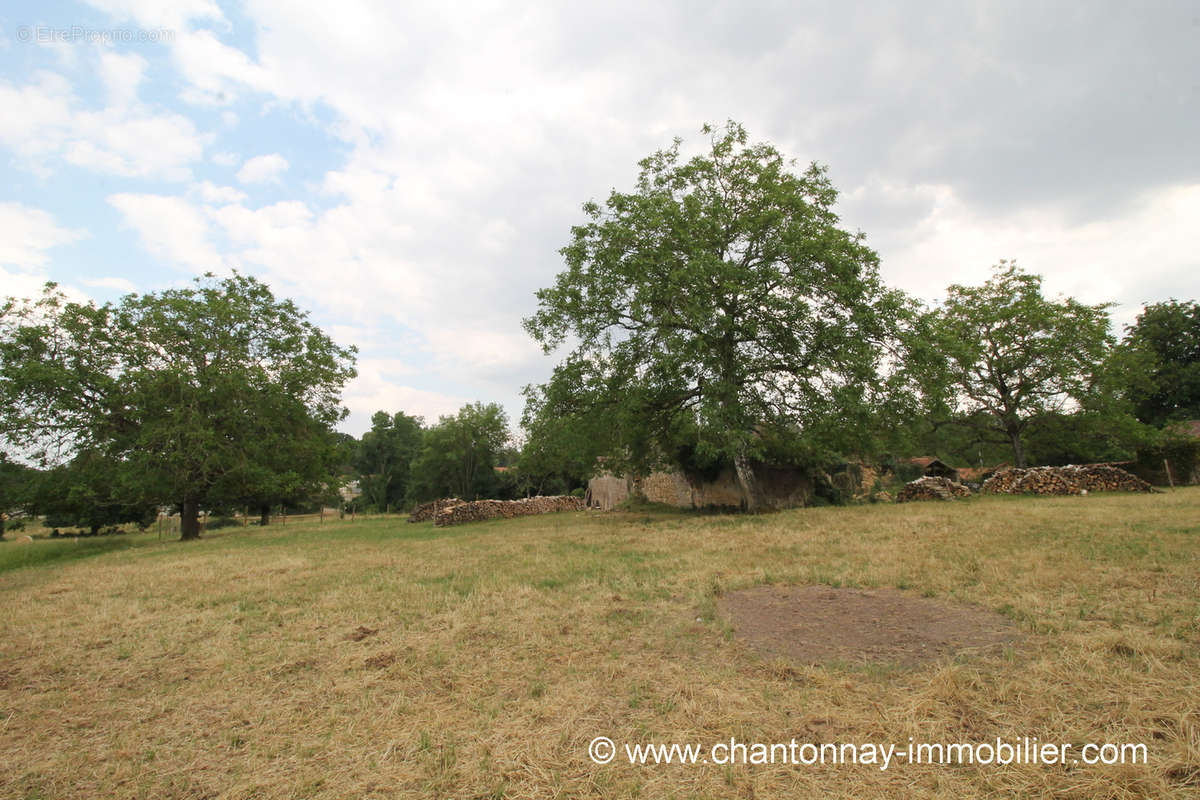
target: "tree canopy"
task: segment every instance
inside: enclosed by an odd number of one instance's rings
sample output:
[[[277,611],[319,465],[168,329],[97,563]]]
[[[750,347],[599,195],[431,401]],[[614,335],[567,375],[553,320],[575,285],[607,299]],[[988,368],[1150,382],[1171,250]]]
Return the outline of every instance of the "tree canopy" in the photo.
[[[1022,272],[1015,264],[1003,260],[994,268],[992,277],[980,286],[950,285],[945,302],[930,311],[923,327],[944,359],[931,393],[948,407],[959,422],[975,424],[1009,444],[1016,466],[1026,466],[1027,456],[1024,438],[1028,427],[1041,417],[1085,409],[1104,415],[1120,415],[1112,406],[1113,395],[1104,370],[1114,341],[1109,331],[1108,304],[1090,306],[1069,298],[1051,301],[1042,296],[1040,276]]]
[[[421,447],[411,467],[410,500],[422,501],[451,496],[467,499],[489,496],[496,485],[495,467],[497,458],[510,436],[507,416],[500,404],[475,402],[464,406],[454,415],[440,417],[437,424],[426,430]]]
[[[336,455],[330,426],[344,417],[339,392],[353,374],[354,349],[339,348],[289,300],[277,300],[263,282],[236,273],[225,279],[206,274],[191,287],[144,295],[128,294],[116,304],[71,303],[50,284],[38,301],[7,300],[0,312],[0,435],[13,448],[49,464],[85,452],[107,459],[117,472],[112,483],[124,504],[179,504],[183,539],[199,536],[199,507],[281,498],[332,479],[326,470]]]
[[[400,507],[406,500],[410,485],[410,466],[421,445],[423,432],[423,419],[402,413],[390,414],[381,410],[372,416],[372,427],[363,436],[356,450],[353,465],[358,472],[364,501],[368,506],[377,510],[385,510],[391,506]]]
[[[1170,300],[1146,306],[1133,325],[1128,328],[1125,344],[1144,359],[1144,371],[1130,373],[1129,389],[1139,421],[1159,427],[1169,422],[1200,419],[1200,303]]]
[[[879,367],[904,301],[878,280],[878,258],[858,234],[843,230],[833,209],[838,195],[823,168],[814,164],[800,172],[770,144],[750,142],[742,126],[731,122],[721,129],[703,128],[710,141],[704,153],[685,160],[679,141],[641,161],[635,192],[612,192],[605,203],[584,203],[585,223],[572,228],[570,243],[560,251],[567,265],[551,287],[538,291],[539,310],[524,325],[548,353],[569,340],[574,345],[545,388],[533,391],[531,416],[602,419],[611,461],[644,468],[659,458],[696,466],[733,462],[752,508],[758,496],[748,459],[765,456],[770,443],[795,451],[865,448],[870,408],[880,388]]]

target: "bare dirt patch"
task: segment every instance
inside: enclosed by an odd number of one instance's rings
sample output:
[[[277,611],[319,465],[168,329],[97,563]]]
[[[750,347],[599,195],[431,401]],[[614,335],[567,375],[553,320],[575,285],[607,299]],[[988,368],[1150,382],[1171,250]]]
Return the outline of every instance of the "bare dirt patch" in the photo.
[[[1015,640],[1019,635],[1010,620],[986,609],[934,599],[918,597],[893,589],[860,590],[822,586],[761,586],[724,595],[717,604],[721,613],[731,621],[736,636],[752,648],[766,654],[810,664],[881,662],[912,666],[962,652],[998,651],[1004,644]]]
[[[377,629],[373,629],[360,625],[353,631],[347,634],[345,638],[350,641],[358,642],[370,636],[374,635],[379,632]]]

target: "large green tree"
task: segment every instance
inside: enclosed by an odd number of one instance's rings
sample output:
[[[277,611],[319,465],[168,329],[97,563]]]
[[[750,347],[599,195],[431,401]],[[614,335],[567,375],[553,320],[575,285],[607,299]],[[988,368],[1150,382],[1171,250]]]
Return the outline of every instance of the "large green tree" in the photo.
[[[276,496],[332,477],[315,474],[313,466],[327,464],[334,442],[328,428],[344,416],[339,393],[353,373],[353,348],[343,350],[317,328],[290,300],[277,300],[265,284],[237,273],[225,279],[206,274],[191,287],[144,295],[129,294],[115,304],[71,303],[51,285],[38,301],[7,300],[0,312],[0,434],[14,449],[45,461],[63,460],[82,452],[97,453],[121,473],[114,482],[125,504],[178,504],[183,539],[199,537],[199,509]]]
[[[7,521],[11,518],[24,514],[30,505],[39,475],[37,471],[23,464],[9,459],[6,453],[0,452],[0,540],[4,537]]]
[[[545,388],[534,391],[531,418],[561,416],[604,420],[609,463],[641,470],[659,458],[695,466],[732,462],[752,509],[761,498],[749,463],[775,441],[797,451],[864,450],[871,408],[879,393],[882,346],[890,339],[904,300],[879,282],[877,257],[858,234],[843,230],[833,209],[838,196],[824,169],[815,164],[800,172],[770,144],[750,143],[745,129],[732,122],[720,129],[703,128],[710,141],[704,152],[685,160],[680,142],[643,160],[635,192],[612,192],[605,203],[585,203],[586,222],[573,228],[570,242],[561,252],[567,265],[552,287],[538,291],[539,309],[524,325],[549,353],[569,340],[574,346]]]
[[[364,503],[380,512],[391,506],[400,506],[406,499],[409,486],[411,464],[422,442],[423,419],[402,413],[390,414],[380,410],[372,416],[372,427],[363,436],[355,452],[354,466],[359,474]]]
[[[1146,306],[1133,325],[1128,327],[1124,344],[1133,353],[1142,357],[1144,370],[1130,374],[1129,389],[1139,421],[1158,427],[1173,421],[1200,419],[1200,303],[1170,300]]]
[[[423,501],[449,496],[471,499],[489,496],[496,487],[495,467],[498,456],[510,437],[507,416],[500,404],[475,402],[464,406],[454,415],[440,417],[438,423],[425,431],[421,448],[411,466],[410,500]]]
[[[926,369],[931,394],[942,401],[957,422],[976,425],[991,439],[1008,443],[1016,466],[1027,465],[1026,434],[1033,422],[1051,415],[1084,411],[1096,415],[1120,418],[1122,414],[1107,367],[1114,340],[1109,331],[1108,304],[1087,305],[1070,298],[1051,300],[1043,297],[1040,276],[1021,271],[1013,262],[1001,261],[993,270],[992,277],[980,286],[948,286],[946,301],[929,312],[924,330],[943,359],[939,369]]]

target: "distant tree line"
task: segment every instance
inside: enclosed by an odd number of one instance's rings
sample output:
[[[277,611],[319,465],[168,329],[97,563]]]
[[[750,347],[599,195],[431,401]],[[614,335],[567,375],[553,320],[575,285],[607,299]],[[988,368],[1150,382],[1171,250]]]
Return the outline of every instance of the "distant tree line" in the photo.
[[[816,468],[850,460],[895,462],[912,455],[936,455],[957,465],[1052,464],[1167,458],[1195,464],[1200,447],[1180,423],[1200,418],[1200,305],[1175,299],[1148,304],[1119,340],[1111,329],[1111,305],[1044,296],[1041,277],[1002,260],[980,286],[951,285],[942,301],[928,306],[885,284],[863,234],[839,227],[836,189],[818,164],[799,170],[770,144],[750,142],[740,124],[706,128],[708,150],[685,160],[680,142],[643,160],[635,189],[588,203],[562,254],[565,266],[523,325],[548,352],[571,346],[546,383],[528,386],[518,438],[501,405],[473,402],[431,424],[396,409],[380,410],[360,439],[334,431],[346,414],[339,394],[354,372],[355,348],[340,348],[291,304],[251,277],[205,275],[188,288],[124,297],[117,304],[72,303],[51,284],[39,300],[6,300],[0,309],[0,508],[85,528],[149,521],[164,506],[179,512],[183,539],[200,536],[200,512],[255,511],[266,525],[274,508],[310,508],[340,501],[337,490],[354,480],[362,490],[352,509],[393,512],[439,497],[498,498],[578,492],[599,468],[638,475],[663,466],[699,476],[733,469],[753,509],[758,492],[752,461]]]

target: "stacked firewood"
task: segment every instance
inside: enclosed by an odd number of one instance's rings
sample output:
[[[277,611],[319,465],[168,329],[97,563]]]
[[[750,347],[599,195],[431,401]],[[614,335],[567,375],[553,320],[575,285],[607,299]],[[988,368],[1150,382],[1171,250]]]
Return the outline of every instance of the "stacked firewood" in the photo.
[[[1150,492],[1155,491],[1149,484],[1121,468],[1106,464],[1053,467],[1011,468],[1000,471],[984,482],[981,490],[986,493],[1009,494],[1075,495],[1085,492],[1111,491]]]
[[[585,509],[583,498],[568,496],[538,496],[513,501],[483,500],[461,503],[443,508],[434,516],[434,524],[438,526],[447,526],[498,518],[508,518],[564,511],[579,511]]]
[[[410,523],[424,522],[434,520],[438,512],[446,508],[463,503],[463,500],[456,498],[445,498],[422,504],[417,506],[410,515],[408,519]]]
[[[970,491],[966,486],[943,477],[924,476],[908,483],[900,490],[896,497],[896,502],[903,502],[929,500],[953,500],[957,498],[970,496]]]

